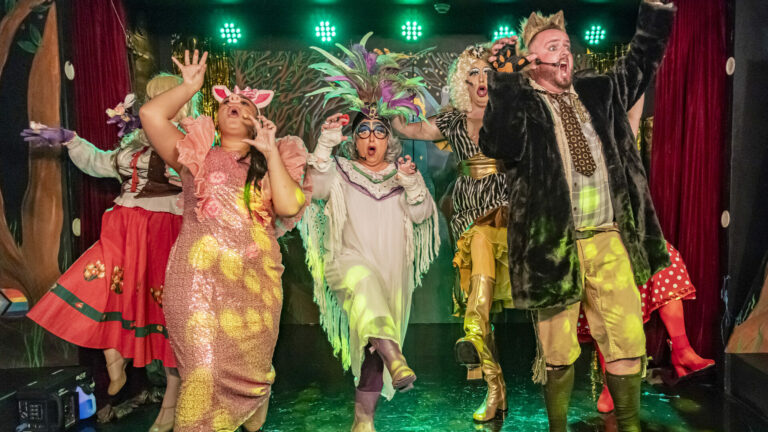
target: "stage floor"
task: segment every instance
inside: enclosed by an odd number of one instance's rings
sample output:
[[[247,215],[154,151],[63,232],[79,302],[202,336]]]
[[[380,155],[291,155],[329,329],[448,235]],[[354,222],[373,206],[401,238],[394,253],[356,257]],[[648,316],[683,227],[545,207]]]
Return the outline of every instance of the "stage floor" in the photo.
[[[497,336],[508,388],[509,411],[505,419],[481,425],[472,422],[471,413],[484,399],[484,386],[480,381],[467,382],[465,369],[454,364],[451,349],[453,342],[461,333],[460,326],[452,324],[416,325],[410,326],[404,353],[418,376],[414,391],[397,395],[389,402],[382,400],[376,415],[377,431],[547,431],[547,422],[540,387],[531,383],[531,365],[535,348],[532,331],[529,324],[511,323],[497,326]],[[283,326],[274,361],[277,375],[265,431],[302,431],[325,432],[348,431],[351,425],[354,393],[351,375],[342,373],[318,326]],[[740,432],[768,430],[768,423],[741,404],[730,400],[724,396],[714,374],[672,388],[643,384],[642,415],[643,431],[675,431]],[[569,413],[570,431],[615,431],[615,419],[610,415],[601,415],[595,411],[595,401],[600,389],[593,385],[590,376],[591,353],[586,346],[576,366],[577,377]],[[80,427],[78,431],[130,432],[147,431],[159,409],[156,405],[143,407],[114,423],[102,425],[90,422]]]

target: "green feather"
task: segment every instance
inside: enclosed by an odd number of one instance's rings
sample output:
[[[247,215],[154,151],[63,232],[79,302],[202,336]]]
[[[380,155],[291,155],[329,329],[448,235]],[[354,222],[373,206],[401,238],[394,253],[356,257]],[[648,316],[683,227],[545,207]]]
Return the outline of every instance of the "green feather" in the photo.
[[[344,71],[349,71],[351,68],[348,66],[341,60],[324,50],[318,47],[311,46],[310,48],[318,52],[324,56],[332,63]]]

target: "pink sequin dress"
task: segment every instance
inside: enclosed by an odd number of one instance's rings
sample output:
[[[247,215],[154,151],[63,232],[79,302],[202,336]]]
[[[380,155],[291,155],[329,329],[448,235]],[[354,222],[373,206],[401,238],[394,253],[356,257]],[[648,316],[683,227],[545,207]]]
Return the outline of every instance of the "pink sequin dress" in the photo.
[[[282,301],[281,277],[283,270],[277,237],[298,222],[300,215],[287,219],[276,218],[272,206],[268,175],[260,182],[261,188],[252,190],[249,216],[243,198],[243,191],[250,160],[212,146],[214,138],[214,124],[208,116],[193,120],[187,119],[182,124],[188,135],[177,144],[182,171],[184,209],[182,229],[170,256],[167,270],[164,307],[172,346],[177,359],[182,385],[176,412],[175,432],[194,431],[206,432],[235,429],[252,416],[259,406],[267,401],[275,375],[271,362],[277,337]],[[296,192],[297,199],[307,203],[310,198],[309,182],[303,179],[306,154],[302,141],[294,136],[278,140],[280,154],[289,173],[305,190]]]

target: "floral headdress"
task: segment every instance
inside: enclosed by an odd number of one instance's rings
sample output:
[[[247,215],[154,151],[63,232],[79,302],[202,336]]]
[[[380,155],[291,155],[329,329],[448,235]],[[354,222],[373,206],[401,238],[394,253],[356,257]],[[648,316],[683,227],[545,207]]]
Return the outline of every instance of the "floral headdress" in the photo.
[[[128,111],[135,103],[136,99],[134,94],[132,93],[126,95],[125,99],[113,108],[107,109],[106,113],[109,118],[106,124],[115,124],[119,127],[118,134],[119,139],[137,129],[142,127],[138,116]]]
[[[424,93],[425,87],[422,77],[407,78],[403,72],[403,68],[408,61],[423,54],[426,50],[414,55],[377,51],[370,52],[364,47],[372,33],[368,32],[360,41],[349,49],[338,43],[336,45],[347,57],[343,60],[318,47],[310,47],[322,55],[329,61],[310,65],[310,67],[327,75],[324,79],[328,85],[306,95],[325,94],[324,102],[334,98],[341,98],[351,110],[360,112],[364,116],[371,119],[385,119],[400,115],[407,116],[416,115],[424,120],[424,113],[416,98]]]

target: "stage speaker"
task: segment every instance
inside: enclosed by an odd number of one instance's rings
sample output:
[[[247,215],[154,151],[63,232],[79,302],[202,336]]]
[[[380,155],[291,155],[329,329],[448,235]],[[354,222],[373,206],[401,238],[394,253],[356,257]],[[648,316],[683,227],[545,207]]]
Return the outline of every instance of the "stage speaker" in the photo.
[[[92,415],[95,410],[95,401],[93,397],[93,380],[87,369],[79,367],[70,367],[66,368],[53,368],[27,369],[19,370],[21,374],[28,374],[28,379],[16,391],[17,413],[17,423],[16,432],[57,432],[67,430],[76,424],[81,417],[81,406],[88,416]]]

